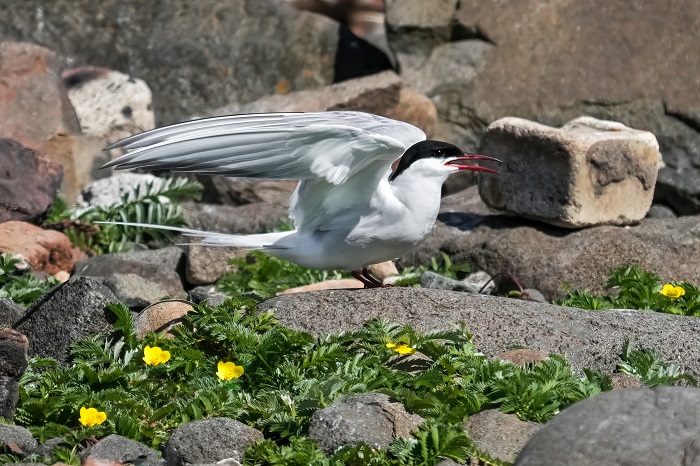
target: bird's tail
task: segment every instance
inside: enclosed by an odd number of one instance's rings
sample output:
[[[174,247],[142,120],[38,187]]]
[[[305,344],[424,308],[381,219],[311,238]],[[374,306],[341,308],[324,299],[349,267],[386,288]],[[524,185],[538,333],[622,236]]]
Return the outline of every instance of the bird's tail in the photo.
[[[245,249],[287,249],[282,245],[276,244],[279,240],[296,232],[296,230],[290,231],[245,235],[241,235],[212,232],[176,227],[141,223],[127,222],[97,222],[95,223],[122,225],[144,228],[150,228],[174,231],[186,236],[201,237],[203,241],[191,244],[206,246],[233,247],[237,247]]]

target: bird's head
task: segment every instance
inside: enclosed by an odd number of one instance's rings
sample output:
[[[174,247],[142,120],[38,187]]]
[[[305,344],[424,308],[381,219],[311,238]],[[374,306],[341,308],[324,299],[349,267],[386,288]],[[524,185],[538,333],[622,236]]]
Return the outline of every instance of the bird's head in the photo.
[[[497,159],[482,155],[466,154],[456,146],[445,142],[430,140],[426,140],[417,143],[410,147],[403,155],[395,170],[390,176],[389,181],[393,181],[402,174],[409,171],[423,177],[430,178],[439,178],[444,181],[451,174],[461,170],[481,171],[491,173],[499,173],[494,170],[476,165],[469,165],[464,162],[487,160],[501,162]]]

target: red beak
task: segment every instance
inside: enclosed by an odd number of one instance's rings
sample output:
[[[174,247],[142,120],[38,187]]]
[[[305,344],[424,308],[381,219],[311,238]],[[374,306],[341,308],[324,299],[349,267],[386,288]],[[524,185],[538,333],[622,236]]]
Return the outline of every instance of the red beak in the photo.
[[[473,165],[465,165],[457,164],[456,162],[464,161],[487,160],[502,163],[501,160],[496,159],[492,157],[482,155],[468,154],[464,154],[463,157],[456,158],[449,161],[444,165],[457,167],[460,170],[465,170],[478,171],[498,174],[499,172],[489,168]]]

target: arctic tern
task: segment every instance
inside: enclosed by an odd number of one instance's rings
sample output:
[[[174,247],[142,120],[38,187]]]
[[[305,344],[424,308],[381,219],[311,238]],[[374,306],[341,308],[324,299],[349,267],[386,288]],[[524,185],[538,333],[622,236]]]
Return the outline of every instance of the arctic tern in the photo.
[[[426,140],[425,132],[410,124],[371,114],[351,111],[249,114],[207,118],[175,124],[128,137],[108,147],[125,149],[126,153],[103,166],[121,169],[149,169],[266,179],[291,179],[300,181],[290,200],[289,216],[296,226],[293,231],[246,235],[237,235],[144,224],[131,223],[127,225],[175,230],[185,235],[203,237],[200,245],[237,247],[258,250],[308,268],[348,270],[367,287],[383,286],[381,282],[366,270],[369,265],[393,259],[407,253],[424,239],[434,226],[439,211],[442,185],[450,174],[463,170],[497,173],[493,169],[462,163],[481,160],[499,161],[487,156],[466,154],[456,146],[445,142]],[[390,166],[400,158],[393,172]]]

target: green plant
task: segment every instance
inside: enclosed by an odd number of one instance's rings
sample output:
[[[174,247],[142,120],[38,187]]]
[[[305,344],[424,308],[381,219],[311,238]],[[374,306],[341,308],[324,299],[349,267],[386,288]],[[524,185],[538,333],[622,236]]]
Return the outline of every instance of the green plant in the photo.
[[[59,283],[55,278],[51,277],[41,280],[37,278],[28,271],[21,271],[16,268],[21,261],[10,254],[0,254],[0,297],[7,297],[19,304],[23,306],[28,306],[40,296]]]
[[[233,259],[231,263],[236,266],[236,270],[226,274],[217,282],[217,288],[228,295],[233,296],[246,296],[261,300],[269,298],[286,289],[327,280],[343,278],[347,275],[337,271],[331,271],[307,269],[287,261],[275,258],[259,251],[251,251],[246,257]]]
[[[203,187],[200,183],[182,178],[168,178],[159,183],[149,183],[137,185],[122,197],[121,203],[107,207],[94,206],[70,209],[63,199],[56,202],[45,223],[45,227],[63,230],[74,244],[87,251],[96,254],[126,251],[135,243],[161,240],[172,235],[172,231],[141,227],[107,224],[97,224],[97,222],[126,222],[155,224],[165,226],[181,226],[185,224],[182,208],[178,203],[184,200],[200,198]]]
[[[675,282],[665,285],[680,289],[679,295],[665,295],[660,277],[637,266],[629,266],[612,270],[606,286],[610,290],[617,293],[609,296],[591,294],[585,291],[569,290],[567,297],[559,301],[558,304],[592,310],[598,310],[616,308],[647,310],[690,316],[700,316],[700,289],[695,285],[684,282]]]
[[[679,367],[673,364],[668,365],[662,361],[660,357],[655,351],[648,349],[635,349],[628,340],[623,346],[622,361],[618,364],[617,368],[619,372],[631,375],[638,378],[648,387],[652,387],[660,385],[668,385],[683,381],[688,384],[693,386],[697,386],[697,381],[690,376],[682,372]]]

